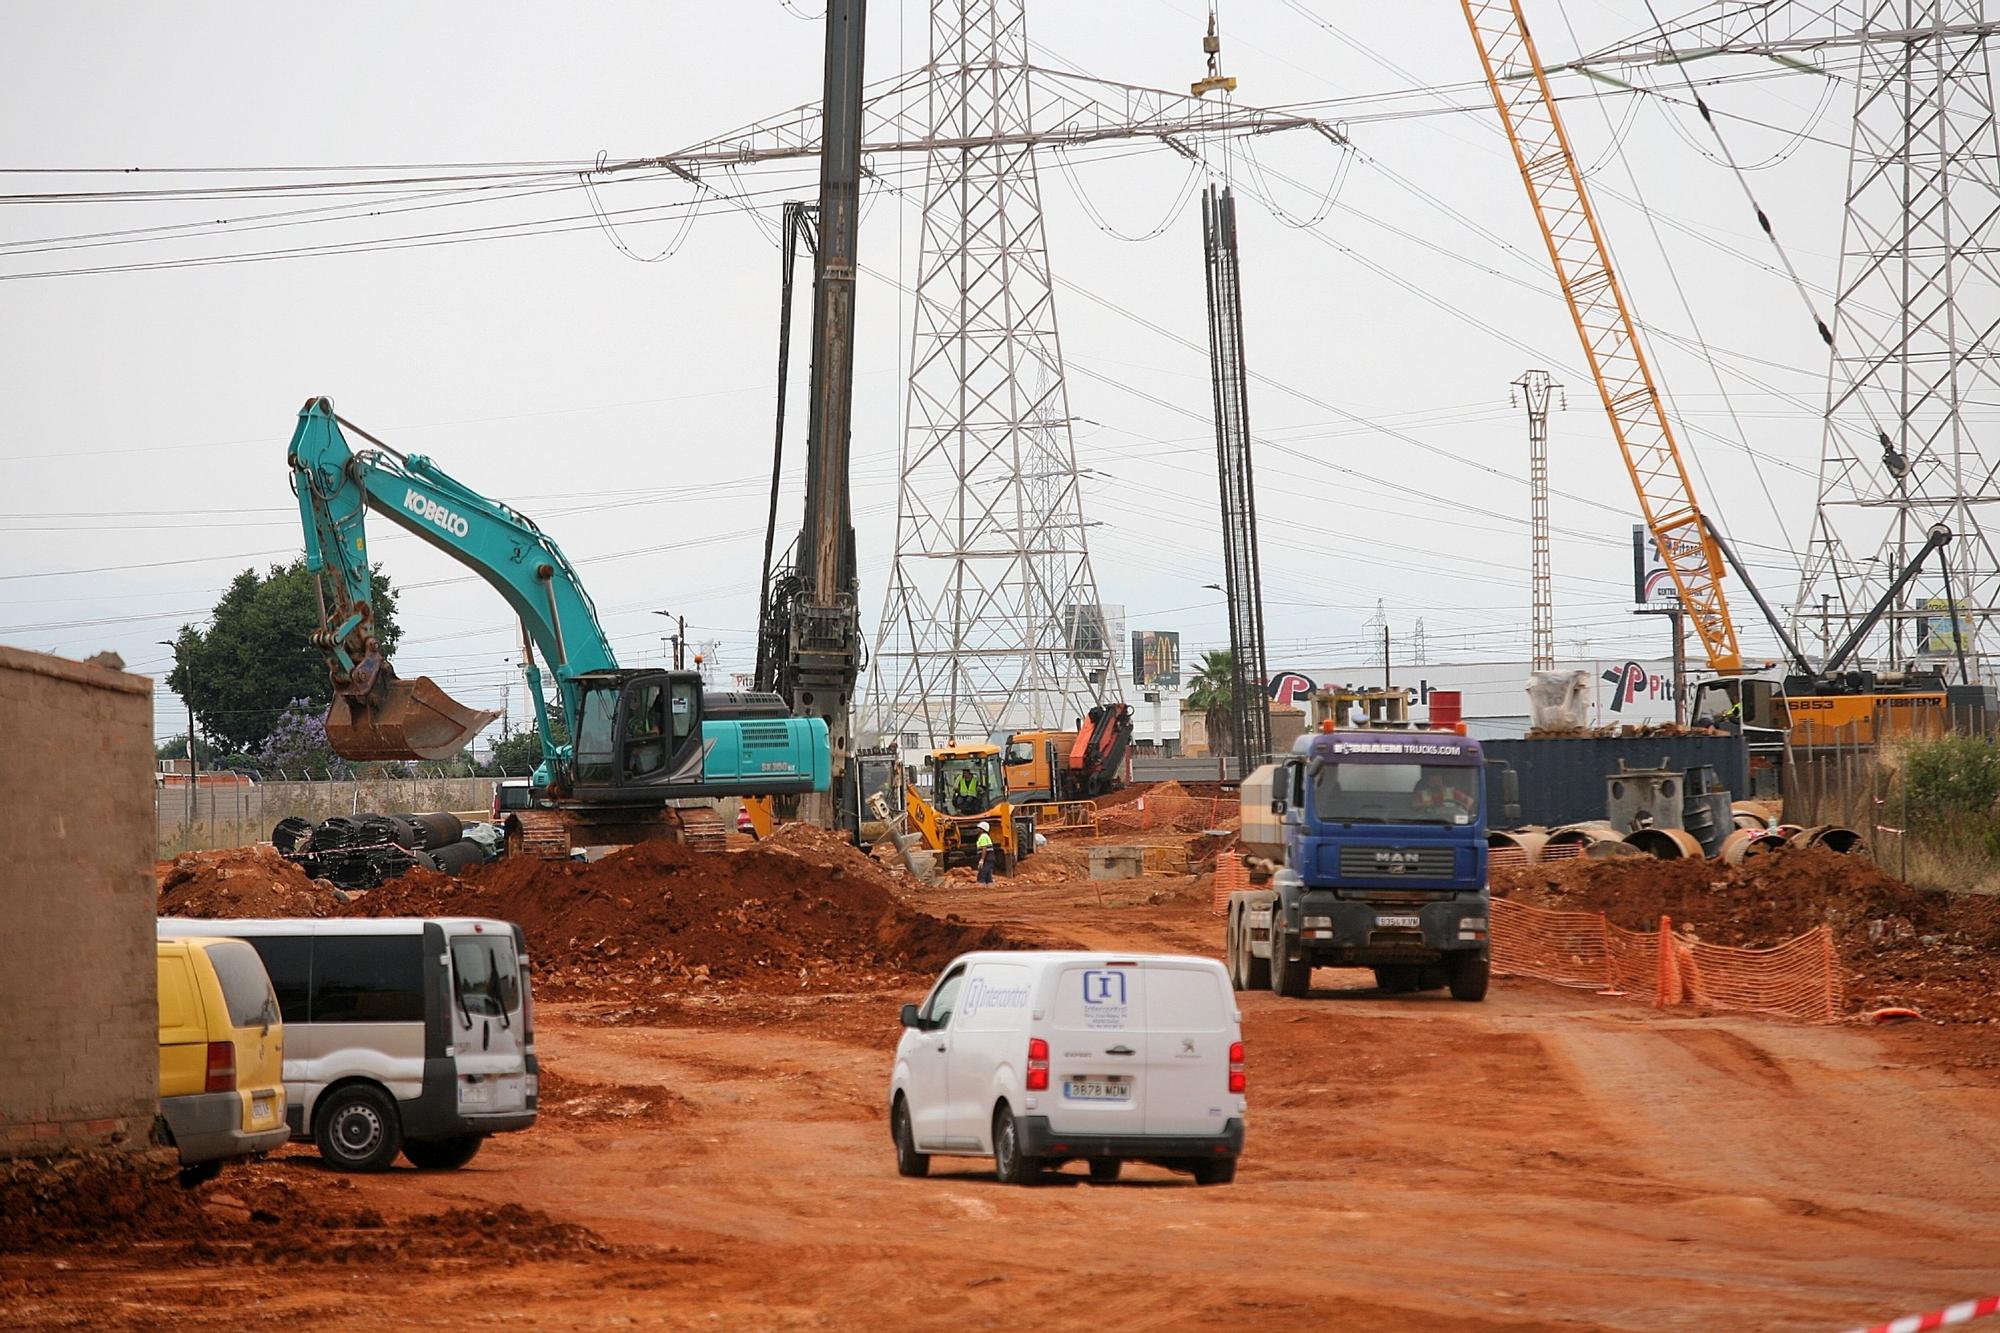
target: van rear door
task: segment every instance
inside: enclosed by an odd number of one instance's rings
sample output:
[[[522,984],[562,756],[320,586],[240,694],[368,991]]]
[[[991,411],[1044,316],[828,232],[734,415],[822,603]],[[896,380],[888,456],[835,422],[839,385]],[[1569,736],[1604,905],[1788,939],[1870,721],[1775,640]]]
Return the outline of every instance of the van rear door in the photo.
[[[464,1115],[518,1113],[526,1108],[528,1091],[525,1051],[526,1017],[523,1002],[523,981],[512,932],[502,925],[481,923],[450,927],[447,936],[451,988],[449,1016],[457,1070],[457,1111]]]
[[[1154,1135],[1219,1134],[1223,1131],[1233,1100],[1228,1093],[1229,1046],[1235,1039],[1234,1006],[1224,973],[1217,964],[1195,960],[1147,959],[1140,966],[1146,1000],[1145,1016],[1143,1132]]]
[[[1051,1128],[1059,1134],[1133,1134],[1142,1132],[1144,1103],[1149,1094],[1146,1065],[1146,998],[1143,973],[1135,961],[1072,961],[1059,966],[1053,979],[1054,993],[1048,1007],[1050,1018],[1050,1084],[1046,1100]]]

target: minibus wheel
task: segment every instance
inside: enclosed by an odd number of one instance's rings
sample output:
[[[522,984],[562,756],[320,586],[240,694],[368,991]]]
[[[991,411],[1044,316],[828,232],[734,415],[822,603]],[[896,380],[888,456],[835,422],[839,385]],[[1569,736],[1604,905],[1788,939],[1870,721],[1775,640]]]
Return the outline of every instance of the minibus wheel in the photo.
[[[478,1134],[464,1134],[435,1140],[407,1141],[403,1146],[403,1154],[414,1167],[426,1170],[440,1170],[457,1169],[469,1163],[479,1150],[485,1136]]]
[[[323,1158],[337,1169],[360,1172],[386,1170],[402,1146],[401,1122],[393,1102],[384,1091],[369,1084],[357,1083],[336,1089],[323,1100],[316,1116],[315,1139]]]

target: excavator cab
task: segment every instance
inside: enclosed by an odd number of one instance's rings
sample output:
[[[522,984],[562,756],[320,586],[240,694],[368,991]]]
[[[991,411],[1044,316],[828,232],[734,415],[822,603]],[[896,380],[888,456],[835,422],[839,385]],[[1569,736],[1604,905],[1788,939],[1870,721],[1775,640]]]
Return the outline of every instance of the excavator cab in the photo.
[[[703,774],[702,683],[698,673],[652,670],[590,672],[573,678],[581,699],[574,731],[572,771],[575,790],[579,796],[637,794],[651,788],[699,783]]]

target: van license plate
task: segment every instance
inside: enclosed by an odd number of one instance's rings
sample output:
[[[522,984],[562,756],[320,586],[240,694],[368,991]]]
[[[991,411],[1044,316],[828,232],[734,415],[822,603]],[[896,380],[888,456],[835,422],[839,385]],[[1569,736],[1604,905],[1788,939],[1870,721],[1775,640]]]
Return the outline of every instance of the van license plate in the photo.
[[[1131,1089],[1130,1083],[1098,1080],[1066,1080],[1064,1086],[1065,1099],[1103,1101],[1130,1101]]]
[[[1412,915],[1397,915],[1393,916],[1377,916],[1375,925],[1380,928],[1394,928],[1419,929],[1421,924],[1419,917]]]
[[[253,1092],[253,1117],[260,1120],[272,1111],[276,1093],[267,1090]]]

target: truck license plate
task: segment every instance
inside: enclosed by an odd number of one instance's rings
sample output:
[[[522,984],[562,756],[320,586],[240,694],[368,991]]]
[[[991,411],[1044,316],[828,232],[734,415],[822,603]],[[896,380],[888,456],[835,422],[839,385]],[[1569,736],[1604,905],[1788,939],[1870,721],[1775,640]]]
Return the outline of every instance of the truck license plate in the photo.
[[[1394,928],[1419,929],[1421,924],[1419,917],[1412,915],[1396,915],[1392,916],[1377,916],[1375,925],[1380,928]]]
[[[1064,1095],[1067,1100],[1129,1101],[1131,1096],[1131,1084],[1104,1080],[1065,1080]]]

